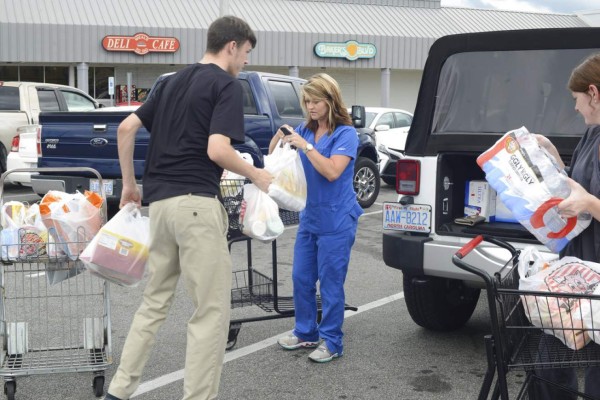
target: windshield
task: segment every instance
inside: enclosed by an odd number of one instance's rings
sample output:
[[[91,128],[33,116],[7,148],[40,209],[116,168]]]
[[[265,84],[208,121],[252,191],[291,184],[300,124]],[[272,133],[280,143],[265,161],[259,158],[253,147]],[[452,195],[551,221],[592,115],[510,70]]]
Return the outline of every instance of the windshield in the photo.
[[[585,130],[584,120],[574,109],[574,102],[567,85],[571,70],[590,54],[598,51],[598,49],[570,49],[566,50],[506,51],[459,53],[448,58],[443,66],[438,85],[436,105],[432,129],[432,134],[455,133],[494,133],[503,134],[510,130],[525,126],[529,131],[543,134],[562,135],[581,135]]]

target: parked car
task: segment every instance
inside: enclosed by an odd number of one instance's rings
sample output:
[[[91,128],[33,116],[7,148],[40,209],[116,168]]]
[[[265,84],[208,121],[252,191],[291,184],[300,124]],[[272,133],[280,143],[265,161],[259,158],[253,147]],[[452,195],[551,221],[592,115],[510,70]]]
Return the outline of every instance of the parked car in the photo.
[[[91,97],[81,90],[64,85],[44,83],[26,82],[0,81],[0,173],[7,170],[7,158],[9,150],[13,147],[13,139],[19,127],[27,125],[37,124],[40,112],[47,111],[83,111],[96,109],[101,106]],[[13,178],[10,174],[8,181]]]
[[[366,107],[366,127],[373,129],[375,133],[380,162],[379,169],[381,179],[388,185],[395,185],[396,181],[396,161],[403,157],[407,137],[410,126],[412,124],[413,114],[405,110],[392,108],[370,107]]]
[[[366,129],[371,131],[376,139],[379,161],[379,170],[381,179],[387,184],[391,185],[395,185],[396,166],[396,161],[402,158],[408,133],[413,116],[410,112],[401,109],[378,107],[366,107]]]
[[[507,241],[518,250],[531,244],[548,257],[556,257],[521,224],[487,220],[472,226],[459,225],[454,220],[465,215],[465,189],[471,186],[470,181],[485,180],[485,175],[476,162],[477,157],[492,146],[506,132],[525,126],[529,131],[543,134],[555,144],[563,160],[568,164],[574,149],[586,129],[583,118],[575,112],[573,99],[566,86],[572,69],[588,56],[600,52],[600,28],[572,28],[504,31],[452,35],[440,38],[432,45],[425,66],[414,115],[405,150],[404,158],[398,162],[398,202],[384,203],[382,252],[385,265],[402,271],[404,296],[408,312],[415,323],[425,328],[440,331],[455,330],[465,325],[472,315],[484,284],[482,279],[453,265],[452,257],[462,246],[479,234],[488,234]],[[493,276],[511,258],[508,251],[486,242],[470,252],[469,263]]]

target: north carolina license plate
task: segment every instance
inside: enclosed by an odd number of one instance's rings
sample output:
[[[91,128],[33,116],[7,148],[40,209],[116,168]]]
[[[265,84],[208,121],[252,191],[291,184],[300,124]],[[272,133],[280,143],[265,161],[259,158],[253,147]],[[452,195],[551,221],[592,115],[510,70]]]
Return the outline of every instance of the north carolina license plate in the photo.
[[[106,196],[113,195],[114,180],[103,180],[103,184],[105,193]],[[90,181],[89,186],[90,190],[95,192],[100,193],[100,189],[99,180],[97,179],[90,179]]]
[[[383,202],[383,229],[388,230],[406,231],[410,232],[431,233],[431,206],[416,204],[403,205],[399,203]]]

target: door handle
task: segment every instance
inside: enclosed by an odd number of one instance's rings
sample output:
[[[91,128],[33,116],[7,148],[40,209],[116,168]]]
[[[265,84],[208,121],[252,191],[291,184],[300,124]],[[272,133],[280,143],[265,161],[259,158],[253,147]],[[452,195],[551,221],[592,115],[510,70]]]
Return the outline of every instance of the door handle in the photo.
[[[106,131],[107,127],[107,125],[105,124],[94,124],[93,126],[93,130],[96,131]]]

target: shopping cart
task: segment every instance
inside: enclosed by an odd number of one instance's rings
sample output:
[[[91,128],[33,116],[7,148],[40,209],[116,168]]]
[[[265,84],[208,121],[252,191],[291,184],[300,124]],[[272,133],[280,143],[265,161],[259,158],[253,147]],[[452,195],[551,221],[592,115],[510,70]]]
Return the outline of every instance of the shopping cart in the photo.
[[[73,246],[84,249],[86,242],[72,242],[67,243],[46,241],[38,242],[34,245],[20,241],[16,245],[3,243],[1,247],[0,288],[0,375],[4,380],[4,392],[9,400],[15,399],[16,377],[42,374],[80,372],[91,372],[93,393],[99,398],[104,392],[104,371],[112,364],[111,327],[109,297],[110,288],[106,281],[87,272],[76,256],[68,257],[49,250],[54,246]],[[37,169],[14,169],[3,173],[0,178],[0,208],[4,206],[4,183],[7,175],[16,172],[68,172],[94,174],[100,184],[101,198],[106,199],[100,174],[92,168],[41,168]],[[106,200],[101,212],[103,224],[106,216]],[[21,239],[22,229],[18,231]]]
[[[545,370],[561,368],[580,368],[590,366],[600,366],[600,346],[592,342],[580,350],[572,350],[552,335],[544,333],[541,328],[533,326],[529,321],[528,315],[533,317],[551,305],[567,302],[578,302],[579,307],[586,301],[590,307],[595,302],[600,307],[600,296],[542,292],[519,290],[518,260],[520,252],[508,243],[493,237],[480,235],[471,240],[453,256],[453,263],[462,269],[480,276],[486,284],[488,303],[491,320],[492,334],[484,337],[487,357],[487,370],[478,396],[479,400],[488,399],[495,373],[497,376],[491,398],[509,400],[509,394],[518,399],[528,399],[545,400],[538,394],[537,389],[540,385],[547,385],[548,389],[564,398],[573,398],[594,399],[583,393],[542,378],[539,373]],[[508,250],[511,254],[510,260],[493,276],[482,270],[465,262],[464,258],[484,240]],[[570,323],[543,325],[545,331],[561,332],[565,335],[574,335],[573,314],[569,314]],[[508,384],[508,374],[513,371],[525,371],[527,377],[521,387],[516,389]],[[600,323],[596,326],[592,319],[589,333],[600,331]]]
[[[253,266],[252,249],[253,240],[242,233],[239,221],[239,216],[243,198],[243,185],[249,182],[242,180],[221,180],[221,193],[224,206],[227,211],[229,219],[228,241],[230,251],[234,243],[246,243],[247,264],[242,268],[234,266],[232,273],[231,309],[249,306],[258,306],[266,315],[231,320],[227,345],[228,350],[235,346],[239,332],[243,323],[273,319],[293,317],[295,312],[293,298],[292,296],[282,296],[278,291],[277,240],[272,240],[271,245],[271,275],[259,271]],[[284,226],[297,225],[299,221],[299,213],[287,210],[280,209],[279,213]],[[320,319],[322,308],[320,297],[317,295],[318,315]],[[358,311],[356,306],[346,305],[345,310]]]

